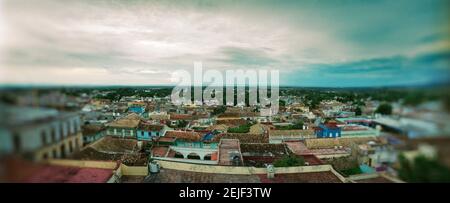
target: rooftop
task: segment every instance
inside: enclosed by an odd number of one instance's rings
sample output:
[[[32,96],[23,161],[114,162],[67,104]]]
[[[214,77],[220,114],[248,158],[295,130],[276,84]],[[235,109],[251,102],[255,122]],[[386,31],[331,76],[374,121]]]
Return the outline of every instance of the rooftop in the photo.
[[[192,131],[167,131],[165,135],[165,137],[174,137],[178,139],[176,140],[196,141],[200,141],[202,136],[200,133]]]
[[[125,139],[107,136],[90,145],[93,148],[99,151],[109,152],[124,153],[131,152],[135,150],[137,145],[137,140],[133,139]]]
[[[277,173],[273,179],[268,179],[266,174],[262,174],[258,175],[261,181],[261,183],[342,183],[342,182],[336,175],[329,171],[325,171],[327,172],[318,172],[300,173],[278,174]]]
[[[160,173],[152,174],[144,179],[143,182],[154,183],[273,183],[341,183],[340,179],[331,172],[315,172],[303,173],[281,174],[276,174],[273,179],[268,179],[266,174],[251,175],[235,174],[206,173],[185,171],[162,168]],[[121,182],[138,182],[142,180],[142,178],[134,178],[124,177]]]
[[[13,159],[1,160],[6,164],[0,164],[2,173],[0,175],[0,182],[12,182],[35,183],[105,183],[113,174],[113,169],[85,168],[53,165],[32,163],[21,159],[11,158]]]
[[[257,134],[237,133],[221,133],[223,134],[219,134],[214,137],[213,141],[218,141],[221,139],[237,139],[241,142],[239,143],[269,143],[269,137],[266,135]]]
[[[105,126],[101,125],[87,124],[89,125],[83,125],[82,128],[82,132],[83,136],[86,136],[95,135],[95,134],[100,132],[104,130],[105,128]]]
[[[159,183],[259,183],[260,181],[257,175],[237,175],[209,173],[193,172],[177,170],[167,169],[162,168],[159,174],[152,174],[142,182]]]
[[[269,133],[271,137],[274,136],[313,136],[314,134],[314,130],[270,130]]]
[[[162,125],[158,125],[146,123],[140,123],[138,128],[139,130],[150,131],[160,131],[165,127]]]
[[[124,128],[137,128],[140,122],[140,116],[134,113],[131,113],[125,117],[114,121],[106,125],[109,127]]]

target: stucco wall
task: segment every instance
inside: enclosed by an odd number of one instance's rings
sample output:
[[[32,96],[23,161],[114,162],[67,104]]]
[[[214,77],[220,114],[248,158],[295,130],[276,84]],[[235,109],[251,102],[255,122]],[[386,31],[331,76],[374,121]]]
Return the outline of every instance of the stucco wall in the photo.
[[[57,159],[53,160],[48,160],[47,163],[55,165],[68,166],[80,167],[93,168],[110,169],[114,169],[117,167],[117,163],[116,162],[108,161],[96,161],[76,160],[60,159]]]

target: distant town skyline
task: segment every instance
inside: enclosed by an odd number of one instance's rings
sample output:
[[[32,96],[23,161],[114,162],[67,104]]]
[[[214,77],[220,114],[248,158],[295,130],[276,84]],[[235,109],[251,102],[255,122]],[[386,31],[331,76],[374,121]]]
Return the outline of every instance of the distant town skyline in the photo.
[[[275,1],[263,0],[241,1],[125,1],[109,0],[89,1],[85,0],[71,1],[41,0],[32,3],[22,0],[1,0],[0,5],[0,84],[93,85],[175,85],[171,79],[171,73],[179,69],[191,70],[195,61],[202,61],[204,69],[216,69],[222,71],[230,69],[280,69],[280,86],[330,87],[350,87],[420,85],[450,81],[450,52],[449,1],[441,0],[422,1],[418,0],[405,0],[393,1],[383,0],[369,1],[351,0],[329,1],[312,0],[308,1]]]

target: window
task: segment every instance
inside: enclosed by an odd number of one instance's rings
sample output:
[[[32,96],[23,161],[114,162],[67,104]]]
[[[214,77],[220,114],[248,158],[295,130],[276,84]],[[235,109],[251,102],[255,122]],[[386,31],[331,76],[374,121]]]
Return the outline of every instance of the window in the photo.
[[[54,150],[53,148],[52,153],[53,158],[57,158],[57,152],[55,148]]]
[[[51,133],[51,139],[53,143],[56,142],[56,135],[55,130],[52,126]]]
[[[69,153],[72,153],[73,149],[72,142],[71,139],[68,143],[69,147]]]
[[[77,133],[79,129],[78,122],[77,120],[74,120],[74,123],[75,133]]]
[[[66,149],[64,144],[63,144],[60,146],[61,158],[65,158],[66,156]]]
[[[69,133],[67,134],[72,134],[73,133],[72,126],[70,121],[68,121],[67,124],[68,128],[67,126],[67,130]]]
[[[79,148],[79,141],[77,138],[75,141],[75,150],[78,150]]]
[[[14,133],[13,136],[13,141],[14,151],[18,152],[19,151],[21,150],[21,142],[20,135],[16,133]]]
[[[48,159],[48,154],[46,153],[43,154],[43,159],[46,160]]]
[[[62,122],[60,125],[60,137],[62,138],[66,137],[64,135],[64,126]]]
[[[47,139],[46,134],[44,130],[42,130],[41,133],[41,137],[42,145],[46,145],[47,143]]]

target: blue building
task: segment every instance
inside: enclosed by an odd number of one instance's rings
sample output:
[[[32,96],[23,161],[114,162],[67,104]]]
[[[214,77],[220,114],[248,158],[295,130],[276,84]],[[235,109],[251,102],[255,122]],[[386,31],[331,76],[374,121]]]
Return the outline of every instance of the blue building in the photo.
[[[141,123],[138,128],[137,130],[136,137],[139,140],[151,141],[152,139],[153,138],[160,137],[164,136],[166,131],[167,131],[167,127],[164,125],[159,125],[151,124]]]
[[[135,106],[130,106],[128,109],[129,112],[131,113],[135,113],[139,115],[143,115],[141,114],[145,113],[145,108],[144,106],[134,105]]]
[[[337,126],[335,122],[330,122],[326,124],[321,124],[315,129],[315,133],[317,138],[334,138],[341,137],[341,128]]]
[[[214,131],[209,132],[203,136],[201,141],[212,141],[215,136],[215,135],[219,134],[218,131],[214,130]]]

